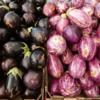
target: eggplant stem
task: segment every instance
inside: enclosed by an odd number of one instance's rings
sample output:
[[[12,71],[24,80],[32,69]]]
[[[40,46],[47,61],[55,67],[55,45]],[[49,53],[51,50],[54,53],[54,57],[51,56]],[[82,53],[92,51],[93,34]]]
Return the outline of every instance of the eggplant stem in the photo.
[[[4,8],[8,11],[10,11],[9,7],[8,7],[5,5],[1,6],[0,7],[0,8]]]

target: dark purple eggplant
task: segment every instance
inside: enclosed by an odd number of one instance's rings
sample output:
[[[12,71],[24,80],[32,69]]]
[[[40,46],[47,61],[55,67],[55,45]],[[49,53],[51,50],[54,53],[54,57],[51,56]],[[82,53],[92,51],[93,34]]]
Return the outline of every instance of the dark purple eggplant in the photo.
[[[6,42],[3,46],[4,50],[6,54],[6,55],[11,56],[19,56],[23,53],[24,55],[28,50],[29,52],[29,49],[27,45],[23,42],[17,41],[8,41],[10,42]]]
[[[23,15],[23,19],[26,25],[34,25],[35,21],[35,17],[34,14],[30,13],[24,13]]]
[[[22,95],[23,98],[28,99],[33,99],[34,97],[34,99],[38,97],[40,93],[40,89],[33,90],[26,88]]]
[[[42,28],[36,27],[37,28],[32,27],[31,29],[30,27],[30,35],[33,42],[39,45],[46,43],[47,39],[48,39],[48,30],[46,28]]]
[[[15,29],[19,27],[20,27],[21,23],[21,19],[19,15],[13,12],[8,12],[4,17],[4,22],[6,26],[10,28]]]
[[[22,11],[25,13],[35,13],[36,12],[35,5],[31,2],[28,1],[26,2],[22,5]]]
[[[34,3],[38,6],[43,6],[45,4],[46,0],[34,0]]]
[[[21,93],[22,89],[22,81],[21,83],[22,75],[23,75],[21,71],[22,70],[20,70],[16,67],[12,68],[7,74],[7,79],[5,85],[6,94],[8,98],[13,98]]]
[[[4,5],[2,6],[0,6],[0,23],[2,21],[5,15],[9,10],[9,7],[8,7]]]
[[[33,70],[29,70],[24,76],[23,78],[23,82],[26,87],[33,90],[36,89],[37,89],[41,86],[42,80],[42,72]]]
[[[38,26],[42,28],[48,28],[49,27],[49,23],[48,18],[42,18],[44,19],[40,19],[38,23]]]
[[[41,68],[45,67],[46,63],[46,59],[47,59],[46,55],[46,51],[45,50],[41,48],[38,48],[34,50],[33,51],[31,55],[31,59],[32,67],[35,69],[43,69]]]
[[[4,59],[1,63],[1,66],[3,70],[4,71],[8,71],[12,68],[17,66],[17,63],[15,59],[13,58],[8,58]]]

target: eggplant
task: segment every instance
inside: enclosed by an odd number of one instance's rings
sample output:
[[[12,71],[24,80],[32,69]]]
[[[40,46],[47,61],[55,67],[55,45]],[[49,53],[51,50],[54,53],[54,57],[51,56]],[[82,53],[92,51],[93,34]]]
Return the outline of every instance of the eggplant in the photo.
[[[40,89],[33,90],[26,88],[23,93],[22,96],[23,98],[28,99],[32,99],[35,98],[33,99],[37,98],[40,92]]]
[[[8,98],[13,98],[21,93],[22,89],[22,84],[21,80],[23,75],[22,71],[16,67],[12,68],[7,74],[7,79],[5,83],[5,88],[6,94]]]
[[[9,7],[4,5],[1,5],[0,8],[0,23],[2,21],[5,15],[9,10]]]
[[[24,85],[28,88],[32,90],[37,89],[41,87],[42,79],[42,72],[40,71],[32,70],[28,70],[28,72],[24,75],[23,80]]]
[[[34,50],[33,51],[31,55],[31,63],[33,68],[36,69],[43,69],[41,68],[45,67],[46,63],[46,57],[47,59],[46,55],[46,51],[45,50],[41,48],[38,48]]]
[[[7,58],[5,59],[1,62],[1,66],[3,70],[3,71],[7,72],[8,71],[12,68],[17,66],[17,63],[15,59],[10,57],[11,58]]]
[[[35,27],[37,28],[31,27],[33,28],[29,28],[31,38],[34,43],[38,45],[42,45],[43,44],[47,41],[48,37],[48,30],[45,28]]]
[[[38,6],[43,6],[45,4],[46,0],[34,0],[34,3]]]
[[[4,22],[7,27],[12,29],[16,29],[16,28],[20,27],[21,23],[21,19],[19,15],[14,12],[8,12],[4,17]]]
[[[11,1],[12,0],[2,0],[5,4],[9,4]]]
[[[10,42],[6,42],[3,46],[4,50],[6,54],[6,55],[11,56],[19,56],[23,53],[24,54],[29,50],[28,46],[23,42],[15,41],[8,41]]]

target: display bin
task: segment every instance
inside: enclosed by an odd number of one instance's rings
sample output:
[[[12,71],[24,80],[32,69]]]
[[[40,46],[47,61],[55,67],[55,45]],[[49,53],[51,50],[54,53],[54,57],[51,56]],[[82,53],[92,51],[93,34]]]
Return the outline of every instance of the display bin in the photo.
[[[79,97],[75,97],[71,98],[58,95],[56,95],[52,96],[48,90],[48,86],[51,79],[49,76],[47,69],[46,67],[45,76],[45,100],[100,100],[100,97],[94,98],[90,98],[86,97],[81,94]]]
[[[45,81],[44,78],[45,80],[45,75],[46,71],[45,73],[46,69],[44,67],[43,72],[43,79],[41,89],[41,91],[38,97],[36,98],[38,99],[31,98],[33,99],[25,99],[21,97],[21,95],[18,96],[12,99],[0,99],[1,100],[44,100],[45,96],[44,98],[44,89],[45,83],[44,85]]]

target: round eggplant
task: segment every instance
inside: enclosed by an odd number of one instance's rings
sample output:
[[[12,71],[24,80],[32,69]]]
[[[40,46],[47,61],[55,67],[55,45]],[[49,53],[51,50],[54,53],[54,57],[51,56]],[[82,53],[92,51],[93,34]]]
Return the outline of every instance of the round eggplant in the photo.
[[[30,31],[30,35],[33,42],[39,45],[42,44],[43,44],[47,41],[48,37],[48,30],[45,28],[41,28],[37,27],[35,28],[31,28]]]
[[[12,68],[17,66],[17,63],[15,59],[13,58],[8,58],[4,59],[1,63],[1,66],[3,70],[4,71],[8,71]]]
[[[43,69],[41,68],[45,67],[46,63],[46,57],[47,59],[46,55],[45,51],[46,52],[45,50],[41,48],[38,48],[34,50],[31,55],[31,62],[34,69]]]
[[[24,76],[23,78],[23,82],[26,87],[33,90],[39,88],[41,86],[42,80],[42,72],[37,71],[33,70],[29,70]]]
[[[20,70],[16,67],[12,68],[7,74],[7,79],[5,85],[6,94],[8,98],[13,98],[18,95],[19,95],[22,90],[22,83],[21,85],[22,81],[21,83],[22,75],[23,75],[21,71],[22,70]]]
[[[6,26],[10,28],[15,29],[19,27],[20,27],[21,21],[21,19],[18,14],[17,14],[13,12],[8,12],[4,17],[4,22]]]

